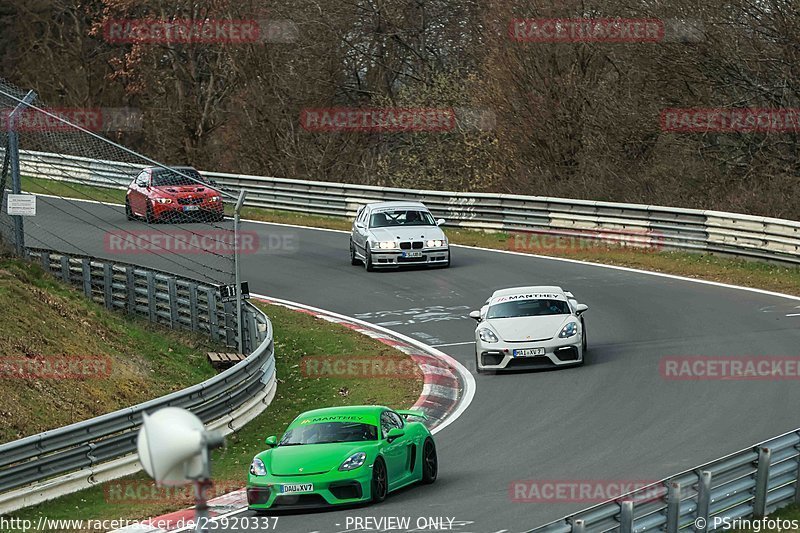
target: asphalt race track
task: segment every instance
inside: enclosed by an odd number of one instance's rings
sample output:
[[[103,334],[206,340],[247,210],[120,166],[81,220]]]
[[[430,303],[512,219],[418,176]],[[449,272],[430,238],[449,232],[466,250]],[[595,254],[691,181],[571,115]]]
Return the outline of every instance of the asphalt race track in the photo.
[[[473,402],[460,419],[437,435],[441,474],[435,485],[415,487],[393,494],[380,506],[281,516],[275,531],[327,533],[348,530],[348,517],[411,517],[412,529],[417,517],[451,517],[454,531],[480,533],[523,531],[592,505],[584,502],[514,503],[508,489],[514,480],[656,480],[800,426],[800,389],[795,381],[679,381],[662,379],[658,361],[665,356],[797,356],[800,343],[800,316],[787,317],[800,303],[792,299],[630,271],[520,255],[454,247],[451,269],[368,272],[349,263],[347,233],[243,222],[242,229],[257,232],[261,243],[282,242],[293,244],[243,256],[242,279],[250,281],[251,291],[315,306],[370,321],[434,345],[471,342],[475,323],[466,315],[481,304],[493,289],[515,285],[550,284],[563,286],[591,308],[586,315],[589,344],[588,363],[583,367],[553,371],[476,375],[477,390]],[[167,259],[158,255],[115,255],[104,248],[104,233],[115,228],[148,230],[142,222],[127,222],[121,208],[40,198],[38,216],[27,225],[27,246],[42,246],[142,264],[193,275],[176,267],[186,260],[194,270],[202,268],[203,256]],[[439,347],[474,372],[473,344]],[[172,231],[182,226],[158,225],[158,231]],[[253,454],[263,446],[255,441]]]

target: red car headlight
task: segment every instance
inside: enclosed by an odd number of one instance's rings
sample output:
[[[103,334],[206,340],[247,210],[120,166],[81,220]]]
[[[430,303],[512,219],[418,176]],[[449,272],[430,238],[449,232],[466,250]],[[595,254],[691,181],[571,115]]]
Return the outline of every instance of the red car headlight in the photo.
[[[168,198],[155,198],[155,201],[162,204],[168,204],[172,203],[172,199]]]
[[[213,197],[209,197],[208,200],[210,202],[219,202],[220,200],[220,196],[211,196]]]

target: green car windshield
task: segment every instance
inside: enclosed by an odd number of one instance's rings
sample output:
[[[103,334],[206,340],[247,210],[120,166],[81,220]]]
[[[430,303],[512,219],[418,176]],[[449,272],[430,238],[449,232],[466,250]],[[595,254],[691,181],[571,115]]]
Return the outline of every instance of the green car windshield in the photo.
[[[378,437],[377,427],[369,424],[346,422],[326,422],[299,426],[287,430],[280,441],[279,446],[303,445],[308,444],[320,444],[346,442],[375,441]]]

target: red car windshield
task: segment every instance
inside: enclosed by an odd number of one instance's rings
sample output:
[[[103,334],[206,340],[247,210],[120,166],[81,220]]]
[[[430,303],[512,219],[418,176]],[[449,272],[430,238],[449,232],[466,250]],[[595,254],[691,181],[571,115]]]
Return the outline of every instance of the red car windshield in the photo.
[[[200,185],[196,182],[205,182],[197,170],[191,169],[179,169],[180,174],[172,170],[158,169],[153,171],[152,176],[152,184],[154,187],[169,186],[185,186]],[[194,178],[195,181],[186,177],[181,174]]]

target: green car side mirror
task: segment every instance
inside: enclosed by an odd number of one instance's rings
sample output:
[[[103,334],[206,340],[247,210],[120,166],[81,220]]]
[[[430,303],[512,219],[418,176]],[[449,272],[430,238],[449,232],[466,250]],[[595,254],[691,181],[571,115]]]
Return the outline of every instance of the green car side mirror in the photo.
[[[392,428],[387,434],[386,438],[388,442],[391,442],[404,435],[405,434],[403,430],[399,428]]]
[[[272,448],[273,447],[277,446],[278,442],[276,436],[270,436],[265,439],[265,443]]]

